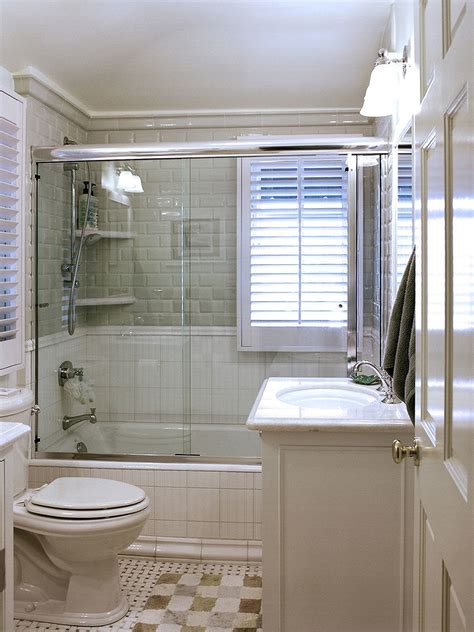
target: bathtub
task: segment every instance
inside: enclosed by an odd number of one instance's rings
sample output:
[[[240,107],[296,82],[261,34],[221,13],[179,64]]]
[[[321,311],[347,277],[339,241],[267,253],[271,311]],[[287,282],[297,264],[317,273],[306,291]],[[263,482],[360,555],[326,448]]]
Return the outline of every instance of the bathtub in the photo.
[[[84,420],[58,438],[56,434],[52,442],[41,442],[41,452],[73,454],[85,458],[90,454],[100,458],[117,457],[127,455],[127,459],[141,460],[142,456],[153,457],[187,456],[200,457],[211,460],[236,459],[260,459],[260,439],[258,433],[248,430],[245,425],[229,424],[195,424],[190,427],[177,424],[126,422],[98,422],[94,424]]]

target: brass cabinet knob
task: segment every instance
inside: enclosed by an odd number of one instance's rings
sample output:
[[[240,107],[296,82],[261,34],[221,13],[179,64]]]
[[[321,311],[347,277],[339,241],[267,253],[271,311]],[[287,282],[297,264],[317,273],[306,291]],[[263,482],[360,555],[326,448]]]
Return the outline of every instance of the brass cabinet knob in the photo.
[[[421,447],[419,439],[415,438],[412,446],[405,446],[397,439],[393,441],[392,446],[392,457],[395,463],[399,464],[407,457],[414,458],[414,465],[418,466],[420,462],[420,455]]]

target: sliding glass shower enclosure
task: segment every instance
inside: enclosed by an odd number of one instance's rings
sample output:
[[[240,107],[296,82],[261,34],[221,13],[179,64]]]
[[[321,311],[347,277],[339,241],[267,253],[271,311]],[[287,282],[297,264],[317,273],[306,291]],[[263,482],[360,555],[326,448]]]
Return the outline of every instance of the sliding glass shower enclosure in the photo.
[[[283,144],[251,142],[168,146],[72,146],[35,150],[36,170],[36,399],[41,408],[36,427],[37,452],[91,458],[139,456],[152,459],[206,458],[214,460],[259,459],[259,436],[245,429],[245,422],[263,381],[269,376],[343,377],[357,357],[380,361],[380,204],[382,147],[379,139],[358,139],[344,146],[339,139],[324,143],[316,138]],[[304,345],[288,344],[287,328],[272,344],[246,343],[242,328],[248,308],[247,327],[264,328],[270,323],[278,334],[281,319],[293,330],[307,331]],[[88,207],[96,209],[82,233],[87,192],[92,183],[96,186]],[[243,185],[243,162],[259,172],[247,187]],[[317,328],[323,326],[327,333],[343,327],[343,336],[317,336]],[[69,335],[72,302],[77,316],[74,334]],[[74,260],[79,264],[76,285],[72,288]],[[76,260],[82,237],[82,253]]]

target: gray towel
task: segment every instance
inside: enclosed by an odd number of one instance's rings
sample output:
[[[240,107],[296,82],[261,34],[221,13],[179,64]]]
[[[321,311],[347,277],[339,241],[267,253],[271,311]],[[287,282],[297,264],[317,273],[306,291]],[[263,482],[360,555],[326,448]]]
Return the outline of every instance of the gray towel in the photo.
[[[390,318],[383,367],[393,379],[393,386],[395,394],[405,403],[411,420],[414,424],[415,392],[415,250],[413,250],[400,284]]]

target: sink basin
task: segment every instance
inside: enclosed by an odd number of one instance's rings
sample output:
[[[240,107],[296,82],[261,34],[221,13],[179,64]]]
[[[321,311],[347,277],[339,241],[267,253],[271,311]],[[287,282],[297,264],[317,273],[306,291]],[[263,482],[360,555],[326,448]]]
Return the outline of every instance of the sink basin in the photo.
[[[398,426],[409,427],[410,423],[404,403],[391,404],[383,403],[383,394],[377,391],[375,387],[356,384],[348,378],[301,378],[269,377],[263,384],[247,420],[247,427],[252,430],[265,431],[344,431],[355,432],[373,429],[391,432]]]
[[[327,414],[344,414],[350,411],[368,406],[379,401],[379,394],[373,389],[358,385],[346,384],[316,384],[293,388],[288,388],[276,393],[276,397],[281,401],[302,408],[309,408],[323,411]]]

